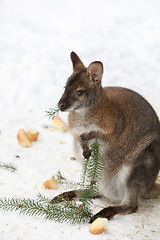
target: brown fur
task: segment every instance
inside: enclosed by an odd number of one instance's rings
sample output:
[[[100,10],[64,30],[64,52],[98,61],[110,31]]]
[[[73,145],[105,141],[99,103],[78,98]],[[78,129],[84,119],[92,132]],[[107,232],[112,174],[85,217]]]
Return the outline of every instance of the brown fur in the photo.
[[[157,115],[151,106],[142,96],[131,90],[119,87],[112,87],[102,88],[101,84],[101,80],[103,73],[103,67],[102,63],[97,61],[92,63],[86,68],[77,55],[72,51],[71,58],[73,65],[73,73],[67,82],[65,91],[59,102],[59,109],[62,111],[69,111],[69,124],[75,138],[75,146],[78,152],[80,150],[79,157],[89,158],[90,154],[90,144],[96,140],[102,145],[102,152],[105,162],[101,180],[99,184],[99,193],[113,202],[117,206],[104,209],[95,216],[101,216],[110,218],[117,214],[124,214],[136,211],[138,204],[138,197],[145,194],[154,184],[160,168],[160,124]]]

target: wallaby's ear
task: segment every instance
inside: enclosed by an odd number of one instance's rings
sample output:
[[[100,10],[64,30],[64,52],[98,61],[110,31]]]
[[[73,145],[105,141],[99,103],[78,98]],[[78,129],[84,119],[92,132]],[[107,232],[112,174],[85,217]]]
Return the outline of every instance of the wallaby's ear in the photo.
[[[80,71],[86,68],[85,67],[84,65],[78,56],[75,52],[71,52],[71,54],[70,54],[73,66],[73,70],[76,71]]]
[[[101,80],[103,73],[103,65],[100,61],[96,61],[94,62],[93,62],[88,66],[87,71],[88,76],[91,76],[91,78],[93,82],[97,82]]]

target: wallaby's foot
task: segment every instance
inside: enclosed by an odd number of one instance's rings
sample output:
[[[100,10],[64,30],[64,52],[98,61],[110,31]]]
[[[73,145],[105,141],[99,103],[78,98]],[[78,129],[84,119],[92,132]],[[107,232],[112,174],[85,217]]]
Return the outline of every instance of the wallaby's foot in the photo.
[[[61,202],[65,200],[70,201],[75,197],[77,196],[77,190],[75,190],[71,191],[65,192],[53,198],[51,201],[52,204],[59,202]]]
[[[108,207],[101,210],[101,211],[96,214],[91,218],[90,223],[92,223],[95,219],[99,217],[106,218],[109,220],[113,218],[117,213],[116,214],[116,209],[115,208],[117,207]]]
[[[111,207],[108,207],[103,209],[91,218],[90,223],[92,223],[95,219],[99,217],[106,218],[109,220],[113,218],[116,214],[127,214],[136,212],[138,206],[133,206],[135,207],[129,206],[115,206]]]

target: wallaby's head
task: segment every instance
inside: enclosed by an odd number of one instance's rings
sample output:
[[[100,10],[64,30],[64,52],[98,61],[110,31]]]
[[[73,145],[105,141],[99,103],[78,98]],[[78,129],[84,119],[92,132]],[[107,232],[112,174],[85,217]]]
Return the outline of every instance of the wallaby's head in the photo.
[[[71,53],[71,58],[73,66],[73,72],[72,74],[67,81],[65,88],[65,90],[60,100],[59,101],[58,106],[61,111],[72,111],[87,108],[91,106],[93,104],[97,97],[100,89],[101,89],[101,80],[103,73],[103,66],[101,62],[97,61],[93,62],[86,68],[76,53],[72,52]]]

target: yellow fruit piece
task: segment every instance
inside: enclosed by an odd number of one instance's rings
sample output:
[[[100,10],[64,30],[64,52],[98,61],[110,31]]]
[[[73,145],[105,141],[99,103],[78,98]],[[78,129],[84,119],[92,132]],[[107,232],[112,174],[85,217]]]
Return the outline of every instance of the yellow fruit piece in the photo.
[[[23,130],[25,129],[19,129],[17,134],[17,138],[19,143],[22,147],[31,147],[32,145],[32,144],[29,140],[25,131]]]
[[[58,187],[58,181],[53,177],[50,178],[52,179],[47,180],[44,182],[43,183],[44,188],[47,189],[57,189]]]
[[[102,233],[106,231],[106,227],[108,222],[108,219],[106,218],[98,218],[93,222],[92,223],[89,228],[89,232],[93,234],[98,234]]]
[[[28,129],[27,132],[27,136],[28,138],[31,142],[36,141],[37,141],[38,135],[39,135],[39,131],[38,131],[34,129]]]
[[[54,116],[52,119],[52,124],[54,128],[62,132],[64,132],[68,131],[68,127],[64,121],[58,116]]]

